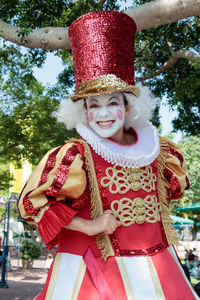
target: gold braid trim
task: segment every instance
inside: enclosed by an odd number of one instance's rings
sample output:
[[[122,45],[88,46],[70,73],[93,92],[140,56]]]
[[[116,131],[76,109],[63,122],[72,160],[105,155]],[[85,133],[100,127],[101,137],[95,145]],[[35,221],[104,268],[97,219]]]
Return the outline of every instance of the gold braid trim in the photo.
[[[102,202],[101,199],[95,172],[92,155],[90,149],[88,145],[85,141],[78,139],[71,138],[69,142],[77,142],[82,144],[84,148],[86,169],[88,173],[89,181],[89,186],[91,198],[91,219],[95,219],[103,214]],[[96,237],[96,243],[99,250],[101,251],[102,257],[105,261],[108,257],[115,255],[109,238],[107,234],[103,233],[99,233]]]
[[[168,206],[167,197],[167,190],[166,190],[164,182],[167,180],[164,178],[163,171],[168,154],[165,150],[165,149],[168,145],[167,141],[165,139],[161,138],[160,139],[160,146],[161,150],[157,158],[158,168],[158,191],[161,208],[161,212],[163,223],[164,228],[168,242],[170,245],[175,244],[180,244],[179,241],[178,237],[174,228],[172,224],[173,222],[171,218],[170,219],[170,214]]]

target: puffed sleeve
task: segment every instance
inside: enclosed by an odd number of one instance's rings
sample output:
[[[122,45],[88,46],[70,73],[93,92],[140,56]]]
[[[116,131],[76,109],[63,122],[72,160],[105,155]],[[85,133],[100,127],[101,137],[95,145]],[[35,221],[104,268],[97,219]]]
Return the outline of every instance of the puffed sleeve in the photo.
[[[183,156],[180,149],[176,144],[169,140],[165,138],[160,138],[161,151],[165,152],[164,153],[165,158],[165,162],[163,170],[163,177],[165,182],[164,184],[167,190],[167,199],[169,203],[172,199],[177,199],[181,197],[183,193],[184,190],[189,188],[190,187],[188,178],[187,173],[187,171]]]
[[[59,234],[63,226],[69,224],[78,211],[73,206],[73,201],[77,204],[86,187],[86,176],[83,167],[83,159],[77,144],[73,143],[66,143],[66,144],[51,150],[46,154],[32,173],[27,182],[19,198],[18,207],[21,217],[27,222],[31,224],[37,224],[42,239],[49,249],[56,245]],[[66,199],[70,199],[71,206],[66,204]]]

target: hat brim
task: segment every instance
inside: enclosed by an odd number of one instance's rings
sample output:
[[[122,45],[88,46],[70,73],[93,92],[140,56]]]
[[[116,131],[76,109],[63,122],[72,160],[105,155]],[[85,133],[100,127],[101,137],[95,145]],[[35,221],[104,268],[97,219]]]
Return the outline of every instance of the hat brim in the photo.
[[[89,98],[106,94],[110,94],[118,92],[128,92],[132,93],[136,96],[139,96],[140,92],[139,88],[133,85],[128,84],[120,78],[119,78],[115,75],[111,74],[107,74],[85,82],[81,83],[76,87],[76,91],[74,95],[71,96],[71,100],[74,101],[82,99]]]

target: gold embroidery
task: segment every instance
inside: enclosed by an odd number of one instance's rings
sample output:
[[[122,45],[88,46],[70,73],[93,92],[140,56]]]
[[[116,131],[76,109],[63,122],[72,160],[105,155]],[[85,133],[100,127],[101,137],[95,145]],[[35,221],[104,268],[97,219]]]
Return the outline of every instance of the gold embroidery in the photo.
[[[90,194],[91,196],[91,218],[94,219],[103,214],[103,210],[102,205],[99,189],[95,171],[93,161],[92,155],[90,149],[88,145],[85,141],[77,139],[72,139],[69,141],[78,142],[82,144],[84,148],[84,152],[86,168],[88,173]],[[103,233],[99,233],[96,237],[96,243],[99,250],[101,251],[102,257],[105,261],[109,257],[114,255],[114,252],[109,238],[107,234]]]
[[[144,168],[127,168],[114,165],[114,167],[110,167],[106,169],[106,176],[101,179],[101,185],[104,187],[109,187],[109,189],[110,193],[115,194],[117,193],[124,194],[130,190],[131,188],[133,191],[137,191],[141,189],[142,189],[147,192],[151,192],[151,191],[155,190],[156,175],[152,173],[152,169],[149,165],[143,169]]]
[[[106,210],[111,213],[112,213],[114,217],[119,219],[121,221],[122,225],[126,227],[131,225],[135,223],[139,224],[143,224],[144,222],[153,223],[160,221],[160,214],[161,210],[160,205],[157,201],[157,197],[154,195],[149,195],[144,199],[138,197],[133,200],[128,198],[123,198],[120,200],[114,200],[111,204],[111,210]]]
[[[161,137],[160,142],[161,150],[159,155],[157,159],[158,163],[158,186],[159,198],[161,206],[161,211],[162,219],[165,231],[169,244],[179,244],[177,235],[173,226],[169,211],[167,204],[167,193],[165,183],[165,179],[163,175],[163,170],[165,161],[167,157],[167,153],[164,151],[168,144]],[[86,142],[78,139],[73,139],[70,141],[82,143],[84,147],[85,151],[86,164],[86,168],[89,174],[90,182],[89,182],[91,193],[91,209],[91,213],[92,219],[102,214],[102,206],[99,193],[92,157],[90,149]],[[102,254],[102,257],[105,261],[109,256],[113,256],[114,254],[110,241],[108,237],[109,236],[104,233],[97,235],[97,245]],[[92,170],[89,170],[91,166]]]

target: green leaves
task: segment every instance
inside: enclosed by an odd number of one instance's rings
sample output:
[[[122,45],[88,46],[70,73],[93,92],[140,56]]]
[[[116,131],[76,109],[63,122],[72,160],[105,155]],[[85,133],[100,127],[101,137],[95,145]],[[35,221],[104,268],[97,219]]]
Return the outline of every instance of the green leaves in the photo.
[[[32,259],[30,260],[38,259],[40,256],[42,252],[41,247],[35,242],[29,242],[28,240],[24,240],[23,244],[20,248],[20,251],[22,259],[26,259],[27,260]]]
[[[196,233],[199,229],[200,228],[196,225],[199,220],[199,215],[192,213],[184,213],[176,211],[176,208],[192,204],[192,203],[199,202],[200,188],[200,168],[199,170],[200,154],[199,150],[200,148],[200,140],[199,136],[184,136],[180,142],[179,141],[179,146],[180,146],[183,154],[188,171],[188,175],[190,183],[190,189],[186,190],[182,198],[177,200],[173,200],[171,203],[171,210],[173,214],[178,215],[176,214],[193,219],[195,221],[194,226],[192,230],[194,235],[194,238],[196,238]]]
[[[172,213],[177,214],[175,208],[191,204],[199,201],[200,189],[200,168],[199,170],[200,154],[199,150],[200,148],[200,140],[199,136],[184,136],[180,142],[179,141],[179,145],[181,148],[185,161],[188,171],[188,175],[190,183],[190,189],[186,190],[182,198],[177,200],[173,200],[172,205]],[[191,218],[195,217],[193,214]]]
[[[170,107],[177,110],[179,116],[173,121],[174,131],[180,130],[186,133],[195,135],[200,132],[200,103],[199,99],[200,91],[200,65],[198,60],[187,60],[182,58],[169,68],[164,70],[159,76],[154,76],[143,83],[148,84],[156,96],[161,97],[165,96]],[[200,31],[200,23],[199,18],[192,17],[178,22],[143,31],[138,34],[136,39],[135,66],[137,77],[139,77],[153,74],[153,73],[170,60],[174,52],[181,50],[188,50],[198,55],[200,51],[199,35]],[[137,1],[138,4],[147,1]]]
[[[18,31],[18,35],[20,38],[20,42],[25,42],[25,43],[27,42],[26,37],[32,32],[32,28],[30,27],[26,27],[28,28],[20,28],[19,33]]]
[[[19,164],[22,158],[27,159],[35,165],[48,150],[61,144],[69,137],[76,133],[67,131],[62,124],[57,123],[52,114],[57,108],[61,99],[71,93],[74,86],[73,67],[71,50],[57,50],[53,53],[62,60],[64,69],[58,76],[56,85],[46,87],[36,80],[33,70],[34,67],[42,67],[47,55],[47,51],[39,49],[33,49],[25,50],[11,43],[1,40],[0,55],[0,163],[6,163],[11,160]],[[200,103],[199,99],[200,91],[200,65],[198,60],[188,60],[181,58],[172,66],[159,75],[144,81],[151,88],[155,95],[161,97],[166,96],[168,104],[173,109],[177,109],[178,117],[173,121],[174,131],[181,130],[189,134],[198,135],[200,131]],[[43,1],[35,0],[29,1],[1,0],[0,18],[9,23],[20,27],[19,35],[25,40],[27,35],[32,29],[53,26],[67,27],[80,16],[90,11],[99,10],[119,10],[118,1],[85,1],[47,0]],[[200,18],[192,17],[172,24],[138,32],[136,36],[135,47],[135,70],[137,78],[152,74],[172,58],[172,53],[181,50],[189,50],[199,55]],[[159,112],[157,108],[154,118],[154,124],[159,127]],[[135,0],[133,6],[140,5],[150,1],[142,0]]]
[[[15,47],[4,43],[0,56],[2,63],[0,69],[1,74],[0,85],[0,163],[12,161],[16,163],[20,163],[22,159],[26,159],[35,165],[49,149],[63,143],[67,138],[67,134],[63,125],[57,123],[52,114],[57,108],[62,97],[67,94],[67,86],[63,87],[63,92],[60,86],[46,88],[39,82],[35,78],[33,74],[33,67],[34,65],[29,52],[20,53],[20,47]]]
[[[200,150],[200,141],[199,136],[185,136],[181,141],[179,144],[183,152],[188,170],[188,174],[190,182],[191,188],[187,191],[185,192],[185,196],[187,199],[187,204],[190,204],[194,202],[198,202],[199,200],[200,188],[200,172],[199,168],[200,156],[199,148]]]
[[[11,181],[12,179],[10,175],[10,164],[8,163],[4,163],[6,164],[0,164],[0,184],[1,182],[0,187],[0,195],[3,194],[8,194],[4,192],[7,191],[8,191],[10,187]],[[1,217],[0,219],[1,221]]]

